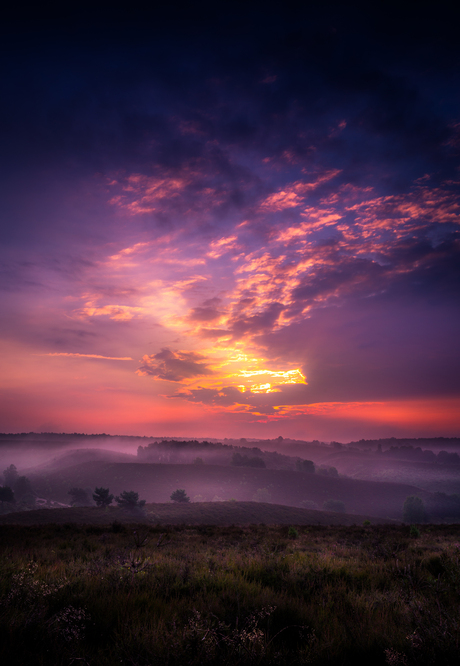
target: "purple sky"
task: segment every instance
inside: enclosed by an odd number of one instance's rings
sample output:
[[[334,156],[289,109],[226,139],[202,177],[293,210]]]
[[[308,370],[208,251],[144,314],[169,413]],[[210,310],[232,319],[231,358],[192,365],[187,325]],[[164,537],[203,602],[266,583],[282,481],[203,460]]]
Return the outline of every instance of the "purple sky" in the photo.
[[[64,10],[57,16],[12,17],[4,23],[1,43],[2,95],[1,115],[0,432],[66,431],[153,435],[287,437],[347,440],[362,437],[460,435],[459,189],[460,115],[458,11],[420,9],[416,16],[403,9],[337,4],[314,10],[232,4],[209,10],[196,3],[180,15],[175,8],[128,14]]]

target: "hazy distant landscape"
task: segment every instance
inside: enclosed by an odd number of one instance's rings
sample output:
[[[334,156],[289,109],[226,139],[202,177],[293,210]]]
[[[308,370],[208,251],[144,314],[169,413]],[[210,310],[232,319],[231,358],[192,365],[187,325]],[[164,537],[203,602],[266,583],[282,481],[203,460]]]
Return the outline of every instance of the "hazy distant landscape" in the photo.
[[[124,491],[135,491],[148,505],[170,503],[171,494],[178,489],[184,489],[192,505],[228,502],[255,502],[316,511],[327,511],[327,502],[342,502],[339,512],[343,517],[364,516],[379,519],[403,520],[403,505],[408,496],[417,496],[422,500],[426,511],[426,520],[432,522],[460,521],[460,439],[381,440],[346,443],[302,442],[279,438],[264,441],[232,440],[217,441],[150,438],[42,434],[0,435],[0,463],[6,474],[2,484],[7,485],[8,467],[14,466],[14,501],[2,503],[1,514],[72,505],[71,489],[80,489],[87,495],[83,505],[95,506],[92,495],[96,487],[106,488],[117,497]]]

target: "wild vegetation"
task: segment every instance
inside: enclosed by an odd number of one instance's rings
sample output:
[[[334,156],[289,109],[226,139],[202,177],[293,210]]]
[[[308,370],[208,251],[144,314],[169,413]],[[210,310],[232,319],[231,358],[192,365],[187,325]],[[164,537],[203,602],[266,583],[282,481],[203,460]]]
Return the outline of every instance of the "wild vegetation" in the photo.
[[[256,665],[345,664],[366,663],[394,665],[457,664],[459,643],[458,592],[460,581],[460,528],[456,526],[429,526],[411,530],[409,526],[373,526],[337,527],[315,526],[159,526],[114,522],[104,525],[0,526],[0,658],[2,663],[40,666],[79,663],[100,665],[127,664],[141,666],[159,663],[171,666],[189,664]]]

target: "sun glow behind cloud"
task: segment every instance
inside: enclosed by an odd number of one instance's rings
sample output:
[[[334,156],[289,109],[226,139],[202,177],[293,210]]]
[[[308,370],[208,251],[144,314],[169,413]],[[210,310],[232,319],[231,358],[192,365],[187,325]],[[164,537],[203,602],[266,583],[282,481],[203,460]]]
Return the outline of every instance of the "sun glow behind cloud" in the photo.
[[[114,285],[112,290],[82,294],[83,304],[69,315],[91,321],[105,317],[114,321],[158,326],[165,338],[179,335],[176,343],[143,355],[138,375],[182,386],[163,395],[200,403],[213,410],[261,414],[263,395],[271,401],[262,409],[274,419],[319,413],[310,405],[307,393],[288,394],[296,404],[285,405],[286,390],[300,386],[314,388],[304,370],[316,358],[286,350],[280,357],[265,354],[267,336],[281,335],[315,316],[324,309],[344,307],[349,299],[368,298],[397,284],[402,275],[415,274],[429,266],[438,251],[434,242],[417,252],[406,251],[415,235],[426,236],[434,222],[449,229],[459,225],[459,204],[450,187],[429,189],[427,184],[417,184],[407,195],[376,197],[373,190],[339,183],[335,190],[312,205],[307,198],[318,183],[333,181],[341,172],[329,170],[314,183],[296,181],[273,198],[268,197],[227,236],[210,237],[208,243],[197,242],[186,228],[149,241],[139,241],[116,250],[96,267],[95,280]],[[123,197],[113,197],[109,204],[133,217],[144,214],[145,197],[158,197],[167,205],[160,192],[176,192],[178,184],[163,178],[160,185],[129,177],[122,190],[129,193],[129,207]],[[277,215],[292,207],[284,194],[295,193],[296,217],[270,220],[270,215]],[[263,245],[258,239],[257,229],[263,219],[265,228]],[[338,415],[343,414],[339,403],[329,402],[330,408]],[[198,172],[189,172],[186,187],[190,187]],[[112,292],[121,294],[122,301],[107,300]],[[197,209],[205,211],[204,199]],[[118,187],[115,177],[110,186]]]
[[[3,428],[8,430],[10,412],[18,415],[13,428],[34,429],[60,411],[62,429],[91,429],[91,423],[132,424],[139,434],[154,432],[159,422],[171,433],[179,422],[185,436],[191,424],[200,424],[204,436],[268,434],[274,422],[282,433],[304,436],[339,437],[328,424],[363,437],[371,430],[391,435],[391,425],[412,434],[439,422],[447,427],[437,434],[459,434],[460,420],[453,407],[460,394],[459,326],[460,206],[458,174],[459,114],[452,54],[458,49],[458,39],[427,41],[432,22],[419,32],[371,24],[358,15],[332,32],[329,14],[312,22],[309,9],[293,18],[268,11],[240,31],[232,21],[208,33],[208,16],[179,30],[156,19],[155,25],[136,29],[136,47],[123,32],[106,36],[110,59],[98,38],[53,41],[52,29],[43,40],[22,39],[23,58],[11,60],[11,85],[5,80],[3,141],[5,151],[0,272]]]

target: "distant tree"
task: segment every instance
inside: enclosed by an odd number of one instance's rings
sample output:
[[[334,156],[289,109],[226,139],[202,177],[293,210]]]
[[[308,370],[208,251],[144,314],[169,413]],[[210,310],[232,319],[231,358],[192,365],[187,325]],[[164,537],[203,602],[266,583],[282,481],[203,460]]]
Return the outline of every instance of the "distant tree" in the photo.
[[[408,496],[405,501],[403,507],[403,521],[407,523],[422,523],[426,522],[426,511],[425,506],[421,498],[417,496]]]
[[[271,500],[271,495],[268,489],[266,488],[259,488],[253,496],[253,501],[269,503]]]
[[[14,486],[14,490],[15,494],[18,498],[22,498],[27,495],[32,495],[32,486],[30,480],[25,476],[18,476],[15,482]]]
[[[312,500],[304,500],[300,502],[300,506],[303,508],[308,509],[318,510],[319,508],[318,504]]]
[[[296,469],[299,471],[310,473],[315,473],[315,467],[313,461],[307,460],[298,460],[296,463]]]
[[[139,495],[134,491],[123,491],[120,495],[115,497],[115,500],[120,507],[130,509],[141,508],[145,505],[146,501],[144,500],[139,500]]]
[[[266,464],[264,460],[262,458],[255,456],[256,457],[249,458],[247,463],[247,466],[257,468],[266,468]]]
[[[8,468],[4,470],[3,474],[5,482],[5,485],[11,487],[9,488],[14,488],[17,479],[19,475],[16,466],[12,463]]]
[[[70,489],[68,493],[71,497],[71,501],[70,502],[72,506],[87,506],[91,504],[90,499],[85,489],[75,487]]]
[[[335,467],[331,467],[321,466],[316,470],[319,475],[338,477],[338,471]]]
[[[2,508],[4,502],[12,503],[15,501],[14,494],[13,490],[8,486],[3,486],[1,487],[0,488],[0,500],[2,504]]]
[[[323,504],[323,509],[327,511],[329,511],[345,513],[345,506],[344,501],[331,499],[326,501]]]
[[[170,498],[173,502],[178,503],[186,503],[190,502],[190,498],[187,495],[185,490],[183,489],[177,489],[171,494]]]
[[[105,488],[101,487],[100,488],[96,487],[93,495],[93,499],[98,507],[105,507],[109,506],[112,502],[114,498],[114,494],[109,494],[109,488]]]
[[[242,456],[239,452],[235,452],[232,457],[231,464],[235,466],[246,466],[260,468],[265,468],[266,466],[265,461],[261,458],[257,456],[250,458],[246,455]]]
[[[240,453],[235,452],[232,457],[231,465],[232,464],[234,466],[241,466],[244,464],[243,457]]]

